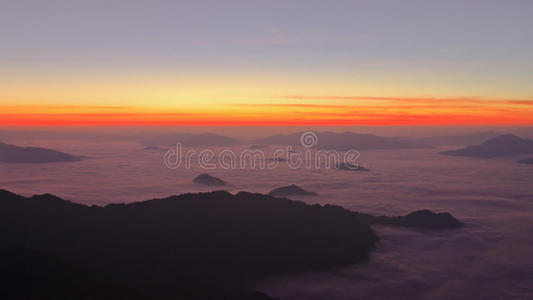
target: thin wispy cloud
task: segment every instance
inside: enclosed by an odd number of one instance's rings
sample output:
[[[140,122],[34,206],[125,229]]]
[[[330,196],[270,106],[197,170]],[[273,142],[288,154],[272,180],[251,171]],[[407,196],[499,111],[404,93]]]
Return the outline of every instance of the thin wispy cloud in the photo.
[[[307,95],[280,95],[276,98],[283,99],[308,100],[372,100],[398,102],[417,103],[441,103],[445,102],[464,103],[470,103],[493,104],[501,103],[506,104],[516,104],[531,105],[533,104],[533,100],[529,99],[516,99],[494,98],[470,97],[452,97],[448,98],[440,97],[402,97],[380,96],[354,96],[324,95],[317,96]]]

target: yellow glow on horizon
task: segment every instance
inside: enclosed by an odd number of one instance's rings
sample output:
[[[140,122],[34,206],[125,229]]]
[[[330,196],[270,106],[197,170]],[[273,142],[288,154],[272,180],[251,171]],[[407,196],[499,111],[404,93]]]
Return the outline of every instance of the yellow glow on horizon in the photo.
[[[254,73],[247,77],[231,73],[226,76],[219,74],[156,75],[142,74],[97,76],[92,74],[73,76],[30,76],[23,78],[19,75],[4,79],[0,84],[0,125],[187,125],[283,125],[356,125],[465,125],[472,124],[483,125],[510,124],[533,125],[533,98],[517,93],[512,97],[478,97],[471,95],[457,97],[458,91],[431,88],[417,90],[404,82],[395,83],[387,77],[372,81],[371,77],[355,80],[349,76],[343,78],[312,74],[293,77],[289,74],[277,76]],[[436,94],[428,94],[430,89]]]

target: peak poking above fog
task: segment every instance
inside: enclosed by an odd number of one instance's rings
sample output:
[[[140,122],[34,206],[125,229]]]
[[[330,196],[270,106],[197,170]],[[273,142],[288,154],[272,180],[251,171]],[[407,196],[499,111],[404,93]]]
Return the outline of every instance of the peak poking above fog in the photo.
[[[273,196],[279,196],[283,197],[288,196],[314,196],[318,195],[317,193],[309,191],[307,191],[296,185],[292,184],[292,185],[285,186],[274,189],[268,193]]]
[[[493,131],[481,131],[477,132],[463,134],[453,135],[443,135],[417,138],[405,139],[408,140],[416,141],[422,144],[434,147],[437,146],[469,146],[479,144],[496,137],[501,134]]]
[[[202,174],[193,179],[193,182],[205,185],[214,186],[226,186],[227,184],[225,181],[219,178],[210,175],[205,173]]]
[[[523,142],[529,141],[527,142],[532,142],[533,141],[523,138],[521,138],[513,134],[503,134],[505,135],[500,135],[487,141],[481,144],[486,145],[496,145],[502,143],[506,143],[509,145],[521,145],[525,143]]]
[[[335,169],[341,170],[352,171],[359,171],[370,172],[371,170],[358,164],[342,163],[335,165]]]
[[[501,135],[487,141],[479,145],[466,147],[461,149],[442,152],[439,154],[457,156],[463,156],[483,158],[490,158],[502,156],[529,154],[533,154],[533,141],[528,139],[522,138],[512,134],[504,134],[506,135]]]
[[[82,157],[73,155],[58,151],[44,148],[34,147],[21,147],[0,142],[0,161],[4,162],[13,163],[40,163],[63,162],[71,162],[80,161]]]

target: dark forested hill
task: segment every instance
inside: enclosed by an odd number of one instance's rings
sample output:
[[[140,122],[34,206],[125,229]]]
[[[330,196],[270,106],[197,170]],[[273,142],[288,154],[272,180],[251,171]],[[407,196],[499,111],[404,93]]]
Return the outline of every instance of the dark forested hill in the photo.
[[[383,224],[438,229],[458,227],[461,223],[448,214],[417,213],[402,217],[376,217],[349,211],[339,206],[327,205],[309,205],[302,202],[260,194],[241,192],[234,194],[222,191],[183,195],[128,204],[112,204],[104,207],[76,204],[48,194],[27,198],[0,189],[0,278],[6,287],[0,291],[0,298],[7,299],[270,299],[266,295],[247,291],[248,284],[265,276],[339,267],[365,260],[379,238],[368,224]]]
[[[51,281],[56,276],[63,282],[64,273],[72,269],[117,286],[127,287],[120,291],[125,296],[133,290],[157,300],[158,294],[163,299],[173,298],[196,286],[240,287],[252,280],[268,275],[290,272],[297,272],[336,267],[364,260],[378,239],[373,230],[353,216],[349,211],[272,197],[265,195],[242,192],[235,195],[225,192],[190,194],[124,205],[115,204],[104,207],[90,207],[69,202],[48,194],[26,198],[4,191],[0,191],[0,250],[14,255],[13,249],[24,249],[23,253],[38,253],[21,258],[50,257],[60,259],[62,268],[50,268],[47,278]],[[75,281],[81,292],[90,291]],[[58,290],[65,283],[56,282]]]

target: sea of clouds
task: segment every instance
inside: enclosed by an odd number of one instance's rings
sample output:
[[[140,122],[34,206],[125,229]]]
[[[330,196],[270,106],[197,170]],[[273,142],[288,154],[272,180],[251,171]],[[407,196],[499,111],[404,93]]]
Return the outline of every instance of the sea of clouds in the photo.
[[[443,156],[438,154],[442,149],[385,150],[361,152],[360,163],[373,171],[364,172],[328,169],[289,169],[281,161],[276,169],[216,169],[207,171],[194,164],[189,168],[168,169],[162,162],[164,151],[146,150],[136,142],[112,141],[34,140],[17,144],[45,147],[90,157],[80,162],[44,164],[12,164],[0,163],[0,187],[26,196],[42,193],[51,193],[76,202],[101,205],[109,203],[139,201],[189,192],[208,191],[214,189],[192,183],[194,177],[205,172],[229,182],[228,191],[235,192],[242,190],[265,193],[279,186],[296,184],[307,190],[317,192],[319,196],[298,198],[309,203],[336,204],[352,210],[377,214],[405,214],[418,209],[429,209],[449,212],[466,223],[466,228],[457,230],[433,232],[383,227],[375,227],[382,239],[367,263],[328,272],[302,274],[271,278],[257,284],[258,289],[281,299],[408,299],[529,298],[533,292],[533,277],[530,273],[533,268],[533,227],[533,166],[515,163],[516,157],[489,160]],[[246,146],[231,149],[241,152]]]

